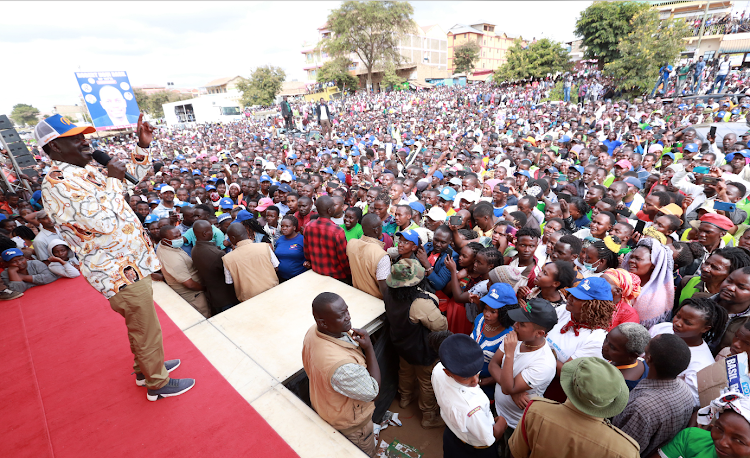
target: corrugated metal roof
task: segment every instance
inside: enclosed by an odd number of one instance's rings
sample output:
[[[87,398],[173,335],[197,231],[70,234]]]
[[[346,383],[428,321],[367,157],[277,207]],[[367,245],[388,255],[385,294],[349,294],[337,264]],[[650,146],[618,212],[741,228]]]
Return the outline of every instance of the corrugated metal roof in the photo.
[[[728,40],[723,40],[720,46],[719,51],[721,53],[733,53],[750,52],[750,38],[745,38],[745,39],[726,41]]]

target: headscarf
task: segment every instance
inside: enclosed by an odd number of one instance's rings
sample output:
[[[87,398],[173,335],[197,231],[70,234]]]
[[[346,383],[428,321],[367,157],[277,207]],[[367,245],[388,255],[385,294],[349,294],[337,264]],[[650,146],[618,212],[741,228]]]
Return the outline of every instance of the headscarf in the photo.
[[[228,190],[232,188],[232,187],[236,187],[238,192],[241,192],[241,188],[240,185],[234,182],[230,184],[229,184],[228,188],[227,193],[228,191]]]
[[[621,299],[615,306],[615,312],[613,315],[612,322],[607,330],[608,332],[624,322],[639,322],[637,313],[631,304],[641,295],[640,279],[637,275],[633,274],[621,268],[615,269],[608,269],[601,273],[606,275],[614,281],[617,286],[621,289]]]
[[[673,273],[674,263],[672,251],[655,239],[646,236],[638,242],[636,249],[642,246],[649,247],[651,254],[651,262],[654,268],[648,282],[641,287],[641,293],[635,300],[633,305],[640,319],[640,324],[649,329],[654,325],[669,320],[674,300],[674,280]],[[625,255],[622,265],[626,267],[634,250]]]
[[[516,267],[510,266],[499,266],[490,271],[489,275],[491,283],[506,283],[513,287],[514,291],[517,292],[520,287],[526,285],[527,279],[522,274],[522,270]]]
[[[502,182],[501,180],[497,179],[489,179],[485,181],[486,182],[484,183],[489,185],[491,190],[494,190],[494,187],[498,184]]]
[[[718,398],[711,401],[709,405],[699,410],[697,417],[697,423],[700,425],[709,425],[726,410],[731,410],[740,415],[750,423],[750,399],[737,391],[730,391],[723,394]]]
[[[70,250],[70,246],[64,241],[60,239],[54,238],[55,239],[51,239],[48,243],[48,250],[49,256],[54,256],[52,252],[53,248],[57,246],[63,245],[69,248]]]

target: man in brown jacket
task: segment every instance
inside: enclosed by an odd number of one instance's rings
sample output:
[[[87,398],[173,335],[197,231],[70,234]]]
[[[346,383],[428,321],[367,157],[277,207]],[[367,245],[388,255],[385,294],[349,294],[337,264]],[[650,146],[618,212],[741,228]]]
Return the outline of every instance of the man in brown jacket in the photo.
[[[351,328],[351,320],[346,302],[335,293],[325,292],[318,295],[312,302],[313,314],[316,324],[310,328],[304,339],[302,354],[304,368],[308,376],[311,403],[319,416],[340,432],[370,457],[376,456],[376,445],[372,417],[375,407],[373,400],[378,396],[381,379],[380,370],[369,334],[364,330]]]
[[[191,252],[191,258],[202,284],[206,286],[205,293],[208,301],[212,316],[217,314],[235,305],[239,302],[236,296],[233,285],[226,283],[222,258],[226,253],[218,248],[212,240],[213,234],[212,226],[208,221],[198,220],[192,226],[197,241]]]
[[[271,245],[267,243],[256,243],[249,237],[246,227],[241,223],[232,223],[227,230],[227,234],[234,249],[222,258],[225,269],[226,283],[233,283],[237,298],[243,302],[279,284],[278,278],[275,269],[280,263],[271,249]]]
[[[352,239],[348,241],[346,250],[350,265],[354,287],[378,298],[383,299],[383,291],[387,288],[385,281],[390,271],[390,258],[384,249],[384,242],[380,241],[382,233],[382,223],[379,217],[373,213],[367,213],[362,220],[363,236],[359,239]]]

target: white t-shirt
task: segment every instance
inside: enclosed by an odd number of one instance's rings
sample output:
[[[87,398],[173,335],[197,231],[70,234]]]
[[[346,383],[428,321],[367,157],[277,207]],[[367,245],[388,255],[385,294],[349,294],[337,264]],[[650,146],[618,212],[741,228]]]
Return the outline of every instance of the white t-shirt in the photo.
[[[603,358],[601,351],[603,343],[607,333],[605,329],[597,329],[593,330],[581,328],[577,337],[572,329],[563,334],[560,331],[562,327],[568,324],[571,319],[571,313],[564,307],[558,307],[556,310],[558,318],[558,323],[548,334],[547,341],[556,354],[558,361],[565,363],[571,358],[576,359],[582,357],[594,357]]]
[[[699,407],[699,400],[697,378],[697,373],[704,368],[714,363],[715,360],[705,340],[700,346],[694,347],[689,347],[691,354],[691,359],[688,366],[678,377],[686,382],[690,389],[694,399],[694,406]],[[653,326],[649,331],[652,338],[660,334],[669,333],[674,334],[673,327],[671,322],[664,322]]]
[[[520,372],[525,382],[532,388],[527,392],[529,397],[542,396],[553,379],[556,373],[556,359],[548,344],[532,352],[519,352],[522,342],[518,342],[514,351],[513,374],[514,379]],[[510,427],[515,428],[523,415],[523,410],[519,409],[510,396],[503,393],[500,384],[495,385],[495,397],[497,413],[505,419]],[[504,355],[503,360],[504,365],[507,355]]]
[[[728,61],[722,61],[719,65],[719,71],[718,69],[717,75],[727,75],[729,72],[730,66],[730,62]]]

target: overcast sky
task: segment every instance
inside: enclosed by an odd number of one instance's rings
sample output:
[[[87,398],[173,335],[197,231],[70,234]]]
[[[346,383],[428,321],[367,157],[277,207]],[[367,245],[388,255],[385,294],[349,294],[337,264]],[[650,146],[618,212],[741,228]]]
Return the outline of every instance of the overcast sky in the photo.
[[[10,114],[13,104],[28,103],[46,112],[54,106],[79,103],[79,91],[73,73],[79,71],[127,71],[132,85],[175,83],[176,87],[199,87],[214,79],[237,75],[248,76],[255,66],[270,64],[284,68],[288,79],[304,80],[302,43],[317,38],[317,28],[325,23],[327,15],[341,2],[155,2],[28,2],[4,2],[0,30],[0,48],[3,52],[0,98],[0,114]],[[576,17],[592,2],[444,2],[415,1],[414,18],[419,25],[438,24],[446,31],[456,23],[490,22],[496,24],[496,30],[528,39],[546,37],[560,41],[572,41]]]

